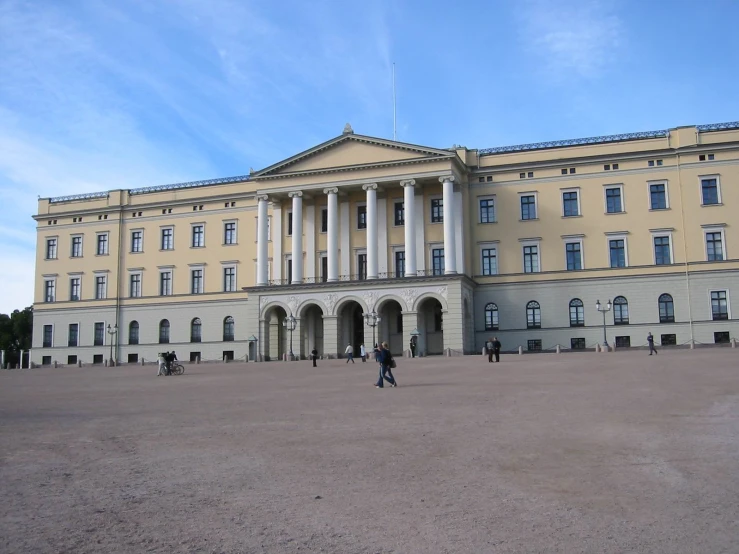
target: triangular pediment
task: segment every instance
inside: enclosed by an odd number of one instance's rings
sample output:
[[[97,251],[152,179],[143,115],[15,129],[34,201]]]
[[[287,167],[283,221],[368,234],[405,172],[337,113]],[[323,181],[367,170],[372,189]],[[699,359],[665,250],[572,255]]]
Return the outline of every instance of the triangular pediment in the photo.
[[[344,168],[355,168],[398,164],[428,160],[437,160],[454,157],[454,152],[359,135],[346,134],[298,154],[262,170],[256,173],[252,178],[284,176],[298,174],[340,170]]]

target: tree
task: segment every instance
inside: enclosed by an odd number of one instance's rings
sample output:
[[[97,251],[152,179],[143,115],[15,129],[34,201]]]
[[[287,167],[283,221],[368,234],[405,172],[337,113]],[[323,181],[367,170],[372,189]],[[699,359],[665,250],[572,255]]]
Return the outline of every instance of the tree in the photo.
[[[23,310],[14,310],[11,315],[4,314],[0,314],[0,350],[6,350],[6,362],[11,368],[20,362],[20,351],[31,349],[32,342],[33,308],[28,307]]]

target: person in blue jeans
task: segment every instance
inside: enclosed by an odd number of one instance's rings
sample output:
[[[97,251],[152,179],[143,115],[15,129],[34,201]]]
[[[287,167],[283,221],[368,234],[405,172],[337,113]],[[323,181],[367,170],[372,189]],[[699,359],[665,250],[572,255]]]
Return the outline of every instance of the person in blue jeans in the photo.
[[[377,357],[380,365],[378,382],[375,384],[376,388],[383,388],[385,379],[393,387],[397,387],[397,383],[391,371],[391,363],[393,359],[387,342],[383,342],[380,346]]]

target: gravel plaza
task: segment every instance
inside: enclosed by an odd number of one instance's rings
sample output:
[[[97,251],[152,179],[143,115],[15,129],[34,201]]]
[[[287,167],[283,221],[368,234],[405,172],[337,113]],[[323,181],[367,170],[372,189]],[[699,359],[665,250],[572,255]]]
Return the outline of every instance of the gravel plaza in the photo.
[[[489,364],[483,356],[398,360],[398,388],[376,389],[377,367],[374,363],[345,364],[345,360],[283,363],[187,364],[184,376],[156,377],[156,366],[91,367],[2,371],[0,375],[0,551],[7,553],[196,553],[317,552],[346,553],[581,553],[718,553],[739,551],[739,351],[729,347],[691,350],[663,349],[652,358],[644,350],[607,353],[504,355],[500,364]]]

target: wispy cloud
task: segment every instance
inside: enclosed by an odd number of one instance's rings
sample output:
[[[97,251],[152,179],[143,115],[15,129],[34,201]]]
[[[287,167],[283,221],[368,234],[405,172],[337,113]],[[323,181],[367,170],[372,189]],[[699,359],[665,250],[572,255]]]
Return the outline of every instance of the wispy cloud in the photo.
[[[521,40],[526,44],[528,49],[540,62],[540,69],[551,77],[572,78],[573,71],[576,77],[591,78],[599,76],[610,61],[616,58],[618,50],[624,40],[624,27],[620,18],[615,14],[612,2],[605,0],[527,0],[520,14],[521,28]]]

